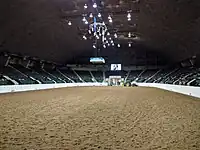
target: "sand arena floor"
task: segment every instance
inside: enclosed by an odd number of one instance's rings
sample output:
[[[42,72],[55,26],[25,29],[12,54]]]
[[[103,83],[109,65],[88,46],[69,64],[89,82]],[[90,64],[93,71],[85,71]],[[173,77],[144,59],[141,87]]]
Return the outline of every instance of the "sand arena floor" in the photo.
[[[200,150],[200,99],[190,97],[153,88],[141,88],[137,87],[133,88],[117,87],[91,87],[83,88],[69,88],[29,92],[6,94],[0,95],[0,149],[13,150],[29,150],[50,149],[55,150],[59,149],[64,150],[93,150],[97,149],[110,150],[132,150],[136,149],[141,150],[160,150],[158,149],[174,150],[178,149],[183,150]]]

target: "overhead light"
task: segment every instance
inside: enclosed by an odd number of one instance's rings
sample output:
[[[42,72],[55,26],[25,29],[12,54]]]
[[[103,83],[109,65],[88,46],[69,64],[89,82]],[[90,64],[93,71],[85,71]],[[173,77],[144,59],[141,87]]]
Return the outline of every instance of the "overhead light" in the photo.
[[[107,44],[110,42],[106,41]]]
[[[68,21],[68,25],[71,26],[72,24],[72,22],[70,21]]]
[[[110,46],[109,42],[107,45]]]
[[[83,39],[86,40],[87,40],[87,38],[84,34],[83,36]]]
[[[85,24],[88,24],[88,21],[86,19]]]
[[[101,18],[101,13],[98,13],[98,17]]]
[[[108,19],[111,20],[112,20],[111,16],[109,14]]]
[[[111,18],[109,21],[111,24],[113,22]]]
[[[94,48],[96,49],[96,46],[94,44],[93,47]]]
[[[120,48],[120,44],[119,44],[116,46]]]
[[[84,7],[86,10],[88,8],[87,4],[85,4]]]
[[[93,14],[91,12],[89,16],[91,18],[93,18]]]
[[[106,45],[103,45],[104,48],[106,48]]]
[[[131,14],[129,13],[128,12],[127,18],[131,18]]]
[[[130,48],[132,46],[130,42],[128,45]]]
[[[128,18],[128,21],[131,21],[131,18]]]
[[[95,2],[93,5],[93,8],[97,8],[97,4]]]
[[[84,16],[82,20],[84,23],[86,20],[86,18]]]
[[[116,44],[112,43],[112,47],[113,46]]]
[[[107,35],[110,36],[110,34],[111,33],[107,32]]]
[[[114,37],[117,38],[117,34],[115,32]]]
[[[109,39],[110,40],[112,40],[111,36]]]
[[[114,43],[113,39],[112,41],[111,39],[111,43]]]
[[[131,37],[131,33],[129,31],[128,35],[129,39]]]

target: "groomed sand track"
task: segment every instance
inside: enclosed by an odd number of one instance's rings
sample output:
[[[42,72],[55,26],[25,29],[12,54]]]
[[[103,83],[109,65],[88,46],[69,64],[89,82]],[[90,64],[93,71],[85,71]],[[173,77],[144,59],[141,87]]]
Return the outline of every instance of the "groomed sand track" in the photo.
[[[166,91],[152,88],[144,88],[136,87],[132,88],[118,87],[77,87],[73,88],[69,88],[49,90],[29,92],[5,94],[0,94],[0,149],[15,150],[45,149],[80,150],[104,149],[111,150],[133,150],[135,149],[142,150],[167,149],[174,150],[178,149],[183,150],[195,150],[200,149],[200,99]]]

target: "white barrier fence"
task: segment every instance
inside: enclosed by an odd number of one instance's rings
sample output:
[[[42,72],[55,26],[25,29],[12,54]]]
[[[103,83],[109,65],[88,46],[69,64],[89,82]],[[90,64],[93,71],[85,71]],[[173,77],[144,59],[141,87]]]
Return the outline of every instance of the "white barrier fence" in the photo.
[[[175,85],[166,84],[152,83],[135,83],[139,86],[149,87],[153,87],[163,89],[170,91],[171,91],[183,94],[192,96],[200,98],[200,87],[187,86]]]
[[[70,87],[87,86],[107,86],[107,83],[66,83],[62,84],[63,83],[59,84],[39,84],[23,85],[12,85],[0,86],[0,93],[4,93],[17,92],[27,91],[40,90],[48,89],[59,88]]]

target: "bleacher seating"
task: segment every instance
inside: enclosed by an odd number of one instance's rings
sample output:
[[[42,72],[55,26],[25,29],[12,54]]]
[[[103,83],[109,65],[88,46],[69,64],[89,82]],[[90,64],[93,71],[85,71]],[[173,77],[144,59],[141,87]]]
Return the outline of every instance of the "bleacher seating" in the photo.
[[[13,83],[8,80],[7,79],[2,76],[4,75],[0,75],[0,85],[13,85]]]
[[[36,84],[36,82],[30,78],[28,76],[24,75],[18,71],[12,68],[13,67],[6,66],[2,66],[4,67],[1,67],[0,71],[1,71],[0,73],[6,76],[7,76],[12,79],[16,81],[17,83],[22,84]]]
[[[76,83],[82,82],[79,78],[73,71],[74,70],[68,70],[70,69],[66,70],[60,70],[62,73],[72,80]]]
[[[102,83],[104,79],[103,78],[103,72],[101,71],[91,71],[91,72],[96,80],[96,81],[101,83],[101,81]]]
[[[51,84],[56,83],[54,82],[47,76],[42,73],[41,74],[37,72],[32,68],[25,68],[24,66],[15,64],[16,65],[11,65],[14,67],[24,74],[28,76],[29,77],[31,77],[44,84]],[[39,70],[38,68],[37,70]],[[36,82],[35,80],[34,82]]]
[[[136,81],[137,82],[144,82],[154,75],[158,70],[145,70],[138,78]]]
[[[140,70],[134,70],[136,71],[131,71],[127,79],[127,82],[135,81],[139,75],[142,71]]]
[[[92,77],[89,71],[84,71],[76,70],[76,73],[80,76],[83,81],[88,82],[93,82]]]
[[[60,72],[56,70],[52,70],[48,69],[50,70],[45,70],[48,72],[53,75],[53,76],[58,78],[60,80],[64,81],[66,83],[72,83],[72,81],[67,78],[60,73]],[[57,81],[56,80],[56,82],[57,82]],[[63,82],[62,81],[62,83],[63,83]]]

